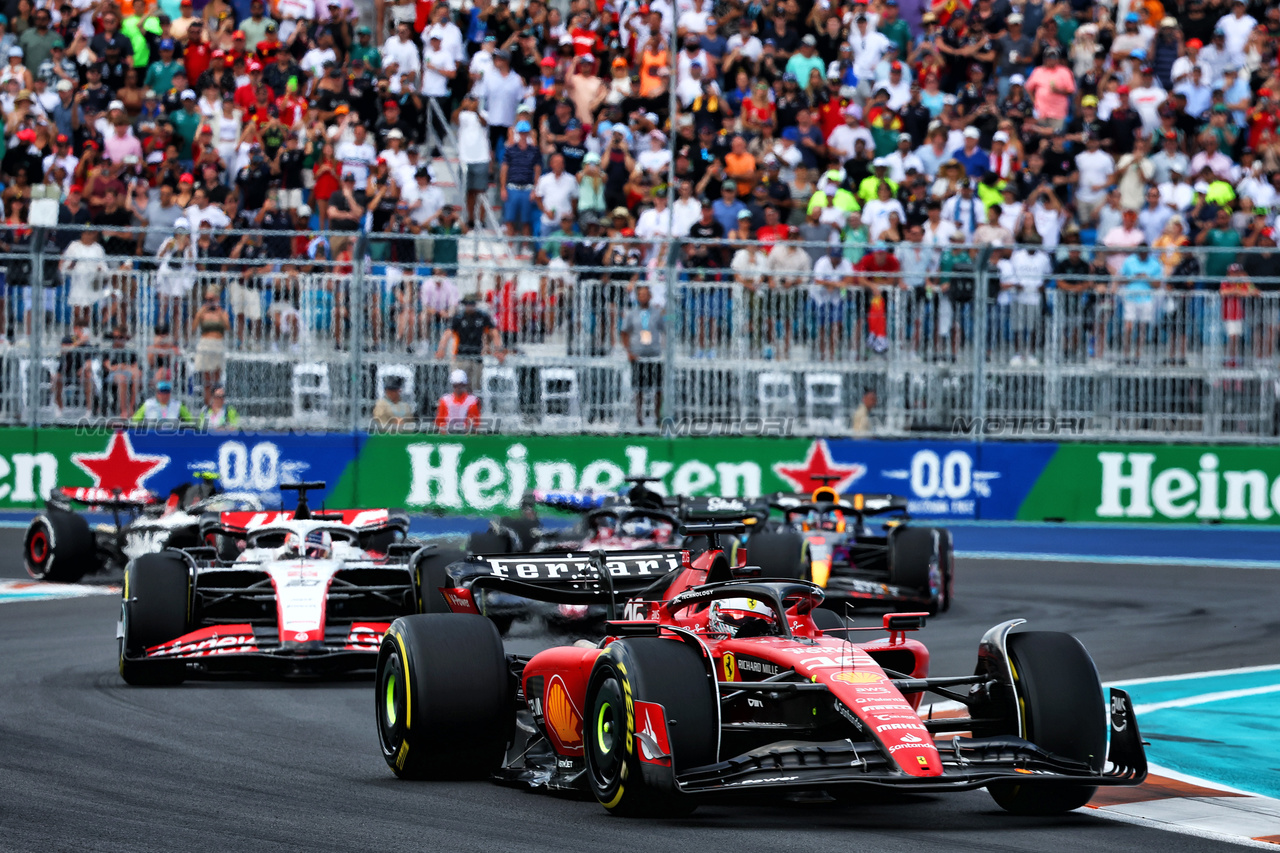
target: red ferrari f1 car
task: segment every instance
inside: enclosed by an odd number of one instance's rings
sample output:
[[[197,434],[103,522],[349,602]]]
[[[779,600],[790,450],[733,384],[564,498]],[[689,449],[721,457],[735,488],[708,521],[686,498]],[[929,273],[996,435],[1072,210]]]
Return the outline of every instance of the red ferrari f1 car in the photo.
[[[722,533],[741,532],[741,525],[712,524],[685,528],[712,537],[712,548],[691,560],[689,552],[531,554],[468,558],[449,566],[440,593],[454,613],[401,617],[389,627],[378,656],[375,705],[381,752],[396,776],[419,779],[487,775],[500,782],[590,795],[615,815],[685,814],[705,800],[765,789],[826,792],[836,798],[862,786],[932,793],[985,787],[1003,809],[1040,815],[1074,809],[1087,803],[1099,785],[1136,785],[1146,777],[1146,759],[1132,704],[1126,692],[1113,689],[1106,703],[1094,664],[1081,643],[1065,633],[1011,631],[1022,619],[995,626],[980,639],[974,675],[931,677],[927,648],[905,634],[924,625],[925,614],[886,614],[881,627],[847,628],[836,613],[817,609],[825,593],[811,581],[765,582],[746,564],[731,566],[717,540]],[[491,588],[558,601],[602,601],[615,610],[625,602],[630,617],[608,622],[608,636],[523,656],[506,652],[492,623],[478,613],[473,596]],[[922,719],[917,708],[925,691],[963,702],[970,714],[960,719]],[[875,632],[869,641],[852,643],[849,636],[859,630]]]

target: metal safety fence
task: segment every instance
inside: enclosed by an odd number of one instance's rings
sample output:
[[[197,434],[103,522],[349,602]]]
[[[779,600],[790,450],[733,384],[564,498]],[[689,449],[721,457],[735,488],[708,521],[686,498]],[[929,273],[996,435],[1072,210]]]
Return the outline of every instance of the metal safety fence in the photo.
[[[219,388],[245,427],[324,430],[437,429],[437,404],[461,369],[481,406],[481,429],[509,432],[661,432],[669,434],[851,434],[860,407],[875,435],[1268,442],[1280,432],[1280,278],[1244,271],[1280,272],[1236,249],[1230,264],[1201,251],[1201,267],[1146,276],[1121,274],[1116,255],[1070,249],[910,246],[875,255],[866,246],[791,243],[774,246],[556,235],[525,242],[484,233],[431,235],[248,233],[253,251],[211,252],[204,232],[191,240],[196,249],[153,258],[98,253],[96,240],[31,240],[25,252],[1,253],[0,424],[42,425],[153,417],[142,405],[166,380],[194,422]],[[389,383],[401,386],[394,419],[373,417]],[[264,241],[288,239],[284,251],[259,251]]]

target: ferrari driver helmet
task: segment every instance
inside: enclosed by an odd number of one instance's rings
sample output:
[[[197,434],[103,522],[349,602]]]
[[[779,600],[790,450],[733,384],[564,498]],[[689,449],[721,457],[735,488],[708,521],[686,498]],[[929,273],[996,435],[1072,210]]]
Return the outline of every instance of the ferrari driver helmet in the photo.
[[[744,637],[765,636],[772,633],[775,621],[775,612],[765,603],[756,599],[742,598],[727,598],[712,601],[709,608],[708,628],[711,632],[725,634],[730,637]]]
[[[306,535],[304,545],[304,556],[313,559],[329,559],[333,552],[333,541],[331,535],[326,530],[311,530]]]

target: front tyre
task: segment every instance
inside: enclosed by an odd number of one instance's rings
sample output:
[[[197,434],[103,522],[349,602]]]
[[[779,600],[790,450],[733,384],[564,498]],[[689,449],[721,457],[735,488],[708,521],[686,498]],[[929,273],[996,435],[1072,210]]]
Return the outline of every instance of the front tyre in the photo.
[[[383,759],[398,777],[413,779],[481,778],[499,769],[514,726],[515,713],[510,674],[500,638],[493,623],[480,615],[451,613],[408,616],[395,621],[382,640],[376,672],[375,711]]]
[[[1101,684],[1093,661],[1081,643],[1070,634],[1055,632],[1024,632],[1009,635],[1007,644],[1022,720],[1025,739],[1054,754],[1088,763],[1095,772],[1101,772],[1106,758],[1108,726]],[[1005,782],[988,786],[988,790],[999,806],[1010,812],[1023,815],[1050,815],[1074,810],[1087,804],[1097,790],[1093,785],[1066,782],[1032,784]]]
[[[181,683],[185,679],[186,664],[183,660],[145,659],[147,649],[175,640],[188,632],[190,624],[190,592],[191,576],[187,565],[182,559],[166,554],[148,554],[138,558],[128,565],[125,572],[121,616],[121,636],[119,644],[119,670],[125,681],[132,685],[169,685]]]
[[[679,792],[675,780],[677,772],[715,762],[718,739],[717,689],[700,651],[677,640],[661,638],[637,638],[612,643],[596,662],[587,688],[584,734],[588,784],[595,798],[612,814],[631,817],[686,815],[694,810],[697,801]],[[669,737],[670,757],[653,761],[656,727],[665,725]],[[661,706],[663,719],[653,719],[648,705],[637,711],[637,703],[651,703]]]

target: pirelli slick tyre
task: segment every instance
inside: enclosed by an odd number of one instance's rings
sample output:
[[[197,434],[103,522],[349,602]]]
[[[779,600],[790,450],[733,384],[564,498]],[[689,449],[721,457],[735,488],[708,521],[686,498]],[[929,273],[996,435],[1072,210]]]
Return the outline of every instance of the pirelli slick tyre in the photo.
[[[949,611],[952,605],[954,594],[954,550],[952,538],[949,531],[942,529],[938,529],[939,539],[939,566],[942,577],[942,599],[940,608],[941,612]]]
[[[101,567],[97,556],[94,536],[86,520],[79,515],[59,509],[51,509],[35,517],[28,527],[24,540],[24,561],[27,572],[36,580],[64,583],[76,583],[87,573],[98,571]]]
[[[182,559],[166,554],[148,554],[135,559],[126,568],[122,595],[121,626],[119,646],[119,670],[125,681],[132,685],[161,685],[181,683],[185,679],[186,663],[179,660],[148,660],[142,659],[147,649],[176,639],[190,631],[191,577],[188,566]]]
[[[1088,763],[1096,773],[1101,771],[1106,759],[1108,725],[1102,689],[1095,665],[1082,644],[1070,634],[1054,632],[1027,632],[1009,634],[1007,649],[1013,674],[1025,739],[1054,754]],[[1049,783],[1031,784],[1008,782],[988,786],[989,793],[1004,810],[1020,815],[1048,815],[1074,810],[1087,804],[1096,791],[1096,786],[1072,783]]]
[[[375,711],[381,749],[388,766],[400,778],[419,779],[481,778],[499,769],[516,720],[510,673],[500,637],[491,621],[475,614],[449,614],[404,616],[393,623],[382,641],[376,671]]]
[[[918,591],[930,614],[940,613],[942,605],[942,581],[933,528],[904,526],[895,528],[889,533],[887,561],[890,584]]]
[[[488,530],[474,533],[468,537],[467,553],[475,555],[503,555],[511,553],[515,550],[511,532],[500,530]]]
[[[516,541],[512,543],[514,551],[520,552],[532,550],[537,541],[536,531],[540,528],[540,523],[537,519],[522,517],[505,517],[500,520],[500,525],[512,534]]]
[[[417,602],[417,613],[448,613],[452,612],[439,590],[447,584],[446,570],[449,565],[465,558],[465,553],[459,549],[439,548],[418,558],[414,567],[414,580]]]
[[[681,771],[715,762],[718,738],[717,690],[712,676],[698,650],[680,641],[662,638],[637,638],[614,642],[597,658],[587,687],[584,732],[588,784],[593,795],[611,814],[630,817],[686,815],[694,810],[696,801],[678,791],[674,778]],[[636,702],[654,703],[662,707],[664,720],[651,719],[651,707],[642,708],[643,719],[637,719]],[[669,740],[669,757],[660,754],[657,727],[664,726]]]
[[[810,573],[802,535],[784,532],[782,533],[764,533],[751,536],[746,545],[748,564],[763,568],[762,579],[806,579]]]

